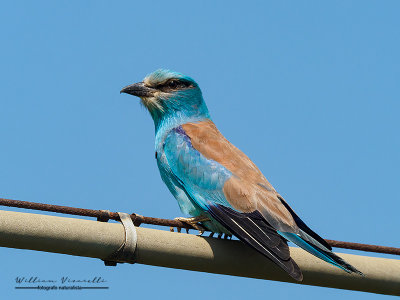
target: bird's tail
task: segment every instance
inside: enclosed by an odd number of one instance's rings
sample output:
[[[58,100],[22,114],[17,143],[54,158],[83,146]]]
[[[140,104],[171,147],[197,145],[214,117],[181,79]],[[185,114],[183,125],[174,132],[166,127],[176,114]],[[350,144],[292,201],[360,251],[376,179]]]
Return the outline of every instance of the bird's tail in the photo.
[[[364,274],[353,266],[348,263],[340,257],[314,239],[302,230],[301,229],[299,234],[278,231],[279,234],[288,240],[294,243],[311,254],[335,266],[340,268],[349,273],[356,273],[360,275]]]
[[[278,231],[279,234],[289,241],[294,243],[303,249],[315,256],[335,266],[340,268],[349,273],[356,273],[363,276],[364,274],[335,254],[332,250],[331,246],[323,239],[317,234],[308,227],[297,215],[290,207],[283,198],[279,197],[282,203],[288,210],[290,212],[299,228],[300,229],[298,233],[284,232]]]

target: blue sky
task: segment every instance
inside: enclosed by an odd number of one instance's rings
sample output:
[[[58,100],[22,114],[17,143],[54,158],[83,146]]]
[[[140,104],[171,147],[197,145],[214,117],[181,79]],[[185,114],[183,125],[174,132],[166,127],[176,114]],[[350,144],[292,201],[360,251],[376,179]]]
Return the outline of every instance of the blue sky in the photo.
[[[147,74],[160,67],[175,70],[191,76],[199,83],[213,119],[224,135],[255,162],[274,186],[313,229],[325,238],[400,247],[395,230],[400,227],[399,208],[400,137],[399,98],[400,34],[399,1],[338,1],[329,3],[317,1],[256,1],[250,2],[134,1],[20,1],[3,3],[0,12],[0,92],[1,114],[0,197],[80,207],[137,213],[148,216],[171,218],[181,215],[177,204],[160,179],[154,158],[154,130],[151,118],[135,98],[118,94],[122,86],[139,81]],[[107,269],[99,260],[23,250],[0,248],[2,262],[0,287],[3,295],[21,300],[32,294],[44,299],[77,297],[87,299],[129,294],[139,298],[182,297],[217,299],[223,296],[232,299],[277,297],[281,299],[323,297],[327,299],[374,299],[380,296],[354,292],[137,265],[123,265]],[[79,278],[101,276],[109,282],[110,291],[69,292],[15,291],[15,276],[39,276],[43,278],[66,276]]]

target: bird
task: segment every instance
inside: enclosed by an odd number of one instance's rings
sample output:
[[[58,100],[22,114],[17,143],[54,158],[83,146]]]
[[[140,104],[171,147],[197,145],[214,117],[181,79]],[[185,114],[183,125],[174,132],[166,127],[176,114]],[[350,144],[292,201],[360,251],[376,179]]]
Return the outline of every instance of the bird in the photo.
[[[199,229],[201,235],[205,228],[214,233],[236,236],[240,240],[272,261],[285,271],[296,281],[303,281],[303,275],[299,267],[290,255],[288,240],[315,256],[349,273],[363,274],[333,252],[331,246],[322,238],[307,226],[269,182],[254,163],[240,150],[228,141],[217,128],[211,118],[200,88],[194,79],[181,73],[164,69],[158,69],[145,77],[143,81],[126,86],[119,92],[139,97],[153,119],[155,127],[155,155],[161,178],[177,201],[182,213],[191,216],[190,218],[176,218]]]

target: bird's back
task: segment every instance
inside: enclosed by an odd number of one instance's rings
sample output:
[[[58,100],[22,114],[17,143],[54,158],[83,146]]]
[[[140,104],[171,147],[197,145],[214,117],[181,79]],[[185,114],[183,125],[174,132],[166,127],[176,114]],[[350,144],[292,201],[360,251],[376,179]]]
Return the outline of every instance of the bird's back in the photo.
[[[291,227],[291,231],[295,232],[297,227],[291,214],[282,203],[279,195],[254,163],[240,150],[232,144],[224,137],[211,120],[205,120],[207,121],[187,123],[181,126],[185,133],[190,139],[191,145],[206,158],[217,162],[223,166],[233,174],[225,183],[223,189],[224,194],[233,208],[241,212],[248,213],[259,210],[273,226],[277,226],[277,229],[282,229],[287,230],[287,227]]]

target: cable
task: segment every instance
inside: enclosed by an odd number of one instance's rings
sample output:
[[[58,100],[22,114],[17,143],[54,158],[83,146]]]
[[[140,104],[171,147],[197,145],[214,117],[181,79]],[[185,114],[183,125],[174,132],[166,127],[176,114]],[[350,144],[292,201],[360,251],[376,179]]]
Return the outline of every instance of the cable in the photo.
[[[113,219],[118,221],[120,219],[118,213],[101,210],[96,210],[64,206],[16,200],[0,198],[0,205],[5,206],[53,212],[65,214],[76,215],[96,218],[99,220]],[[332,240],[326,240],[327,243],[333,247],[369,252],[382,253],[396,255],[400,255],[400,248],[391,247],[348,242]],[[175,220],[147,217],[133,213],[130,215],[135,226],[139,226],[141,224],[149,224],[153,225],[173,227],[189,229],[195,229],[182,221]]]

